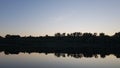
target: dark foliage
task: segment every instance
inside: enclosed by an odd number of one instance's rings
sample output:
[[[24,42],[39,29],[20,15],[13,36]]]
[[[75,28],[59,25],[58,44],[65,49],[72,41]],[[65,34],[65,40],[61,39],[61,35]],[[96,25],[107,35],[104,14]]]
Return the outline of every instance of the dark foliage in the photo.
[[[96,58],[98,53],[101,57],[105,57],[106,55],[113,54],[117,57],[120,57],[120,32],[113,34],[115,35],[110,36],[103,34],[105,33],[100,33],[98,36],[97,33],[91,34],[93,33],[87,33],[75,32],[73,33],[68,34],[64,33],[56,33],[55,36],[49,36],[49,35],[37,37],[30,36],[26,37],[22,37],[18,35],[9,35],[9,34],[4,37],[1,37],[0,35],[0,50],[1,52],[4,51],[6,55],[7,54],[18,54],[20,52],[25,52],[30,53],[34,52],[45,53],[55,53],[55,55],[59,57],[59,56],[63,56],[64,57],[66,53],[69,57],[70,56],[77,58],[84,56],[85,57],[90,57],[95,56]]]
[[[10,45],[12,46],[7,45],[5,46],[1,46],[0,48],[0,52],[5,52],[3,53],[7,55],[12,54],[26,53],[30,53],[28,54],[33,53],[45,53],[46,55],[50,53],[51,54],[52,52],[55,56],[59,57],[63,56],[61,57],[69,57],[70,56],[76,58],[80,58],[84,57],[88,58],[93,57],[98,58],[99,55],[101,58],[105,58],[107,56],[112,54],[113,55],[117,57],[115,58],[120,58],[120,48],[114,47],[113,49],[112,47],[108,48],[104,47],[105,48],[101,48],[89,47],[91,48],[83,47],[78,47],[80,48],[76,47],[48,47],[50,48],[46,47],[42,47],[32,46],[33,47],[29,46],[24,46]]]
[[[68,34],[64,33],[56,33],[55,36],[49,36],[49,35],[37,37],[27,36],[29,37],[21,37],[18,35],[10,35],[8,34],[4,37],[6,38],[4,38],[0,36],[0,44],[19,44],[17,45],[22,44],[29,44],[34,45],[49,44],[78,44],[76,45],[81,44],[120,44],[120,32],[113,34],[115,35],[110,36],[103,34],[105,33],[100,33],[98,36],[97,33],[91,34],[93,33],[87,33],[75,32],[73,33]]]

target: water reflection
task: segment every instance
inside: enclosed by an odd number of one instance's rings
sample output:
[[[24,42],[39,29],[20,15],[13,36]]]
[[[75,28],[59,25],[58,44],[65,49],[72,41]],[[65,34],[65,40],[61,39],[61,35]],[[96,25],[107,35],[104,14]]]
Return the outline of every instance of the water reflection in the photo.
[[[1,46],[0,51],[0,52],[4,52],[5,55],[13,54],[26,53],[30,54],[33,53],[45,53],[45,55],[47,55],[51,53],[55,55],[53,56],[60,57],[67,57],[82,58],[83,57],[88,58],[92,58],[93,57],[98,58],[99,55],[101,58],[105,58],[107,56],[112,54],[113,55],[117,57],[115,58],[120,58],[120,53],[119,48],[117,49],[105,49],[107,48],[103,49],[88,49],[74,48],[62,48],[58,49],[54,48],[41,48],[35,47],[31,48],[25,47],[27,48],[23,47],[25,48],[18,47],[14,47],[2,48]]]

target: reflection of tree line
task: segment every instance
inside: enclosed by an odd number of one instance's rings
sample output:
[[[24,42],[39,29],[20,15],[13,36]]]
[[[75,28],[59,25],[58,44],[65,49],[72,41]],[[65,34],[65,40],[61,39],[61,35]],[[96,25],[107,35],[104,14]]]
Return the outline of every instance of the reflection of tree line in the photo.
[[[103,48],[105,49],[101,48],[103,49],[97,48],[98,49],[94,48],[89,48],[91,49],[86,48],[82,49],[84,48],[59,48],[61,49],[57,48],[48,48],[44,47],[46,48],[42,47],[44,48],[40,47],[42,48],[38,47],[7,47],[9,46],[5,47],[7,46],[4,46],[0,47],[0,52],[4,52],[6,55],[13,54],[26,53],[30,53],[28,54],[33,53],[45,53],[47,56],[47,54],[51,54],[52,53],[53,54],[57,57],[67,57],[82,58],[82,57],[89,58],[93,57],[98,58],[100,55],[101,58],[105,58],[107,56],[112,54],[113,55],[117,57],[118,58],[120,58],[120,48]]]
[[[60,57],[70,57],[79,58],[86,57],[84,58],[89,58],[93,57],[98,58],[99,56],[99,54],[82,54],[84,53],[78,54],[72,54],[66,53],[68,54],[64,53],[55,53],[55,56]],[[100,54],[101,59],[102,58],[105,58],[107,56],[105,55]],[[117,58],[119,58],[118,56]]]

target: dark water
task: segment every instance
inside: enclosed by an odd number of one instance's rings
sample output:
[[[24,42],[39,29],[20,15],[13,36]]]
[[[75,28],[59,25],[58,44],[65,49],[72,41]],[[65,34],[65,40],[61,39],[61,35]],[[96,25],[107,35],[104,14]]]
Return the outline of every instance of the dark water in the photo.
[[[7,55],[3,53],[5,52],[1,52],[0,55],[0,68],[120,68],[120,59],[115,57],[115,56],[111,54],[112,55],[108,55],[104,58],[101,58],[99,54],[93,57],[81,57],[77,58],[76,56],[76,58],[71,56],[67,56],[67,54],[63,54],[62,56],[57,57],[55,54],[51,53],[47,54],[47,55],[44,53],[29,53],[31,54],[27,53],[11,54]]]

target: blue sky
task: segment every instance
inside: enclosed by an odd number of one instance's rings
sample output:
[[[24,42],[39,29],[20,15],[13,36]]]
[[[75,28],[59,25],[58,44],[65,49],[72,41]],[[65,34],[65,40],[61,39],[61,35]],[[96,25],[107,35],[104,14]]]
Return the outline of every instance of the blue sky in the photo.
[[[5,36],[7,34],[18,34],[23,36],[28,35],[26,36],[31,35],[36,36],[48,34],[49,35],[54,35],[54,33],[59,32],[63,33],[64,32],[68,33],[75,32],[89,32],[93,33],[96,32],[98,33],[103,32],[110,35],[114,34],[115,32],[119,32],[120,30],[120,0],[0,0],[0,34],[1,36]]]

